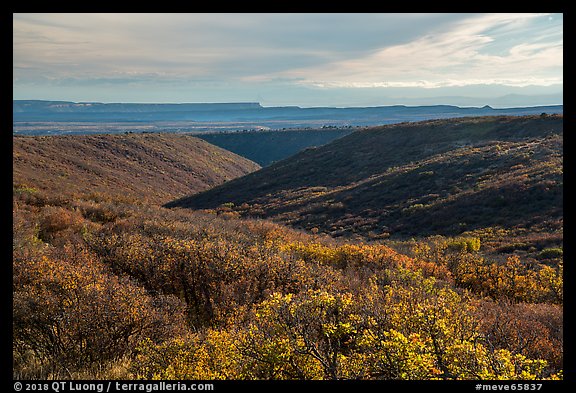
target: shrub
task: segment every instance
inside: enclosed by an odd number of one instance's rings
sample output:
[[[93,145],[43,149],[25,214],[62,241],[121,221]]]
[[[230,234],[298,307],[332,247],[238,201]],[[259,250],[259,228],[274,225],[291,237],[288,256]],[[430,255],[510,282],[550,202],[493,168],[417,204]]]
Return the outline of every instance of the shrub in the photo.
[[[465,238],[458,238],[453,240],[446,243],[448,250],[456,252],[469,252],[467,253],[477,252],[480,250],[481,242],[479,238],[475,237],[467,237]]]
[[[25,354],[30,351],[52,369],[73,370],[118,359],[131,352],[139,341],[148,336],[158,342],[178,332],[182,327],[181,307],[175,298],[167,297],[152,298],[142,289],[126,278],[120,278],[107,274],[88,253],[77,250],[72,254],[57,258],[46,256],[40,258],[17,260],[14,267],[13,343],[16,362],[25,358]]]
[[[332,294],[322,290],[310,290],[298,296],[275,293],[258,307],[255,314],[255,320],[250,329],[249,341],[242,350],[243,354],[256,360],[257,365],[266,374],[254,377],[270,376],[270,372],[279,369],[281,379],[300,376],[304,379],[329,379],[354,378],[362,369],[356,365],[359,355],[353,351],[361,320],[354,312],[354,302],[351,294]],[[265,367],[271,363],[273,368]]]
[[[520,353],[531,358],[545,359],[551,370],[557,370],[562,367],[563,329],[563,319],[561,306],[549,304],[537,304],[521,303],[515,304],[505,300],[495,301],[483,300],[478,303],[476,310],[480,324],[480,331],[483,335],[486,343],[491,347],[508,350],[513,353]]]
[[[16,184],[14,185],[13,186],[13,193],[16,194],[34,194],[38,193],[38,189],[28,186],[24,184]]]
[[[563,249],[561,248],[545,248],[538,254],[539,258],[544,259],[549,259],[562,258],[563,256]]]
[[[137,350],[135,359],[131,366],[132,373],[139,379],[155,380],[159,379],[178,380],[206,380],[243,379],[242,370],[247,362],[240,357],[237,348],[240,335],[234,332],[210,329],[204,334],[196,334],[179,338],[175,338],[159,344],[147,339],[140,344]]]
[[[462,258],[457,261],[451,269],[457,286],[468,289],[478,294],[496,299],[506,298],[518,302],[552,302],[558,304],[563,303],[563,288],[562,265],[555,268],[540,264],[532,268],[522,263],[517,256],[507,257],[506,263],[490,262],[480,258],[471,259]]]
[[[525,379],[549,377],[562,371],[562,263],[522,261],[515,256],[505,261],[488,261],[480,252],[480,235],[488,248],[491,237],[474,231],[449,240],[441,236],[401,243],[404,248],[358,242],[345,242],[318,235],[311,235],[262,220],[227,219],[232,207],[219,208],[221,214],[161,209],[155,206],[122,204],[115,200],[77,200],[61,206],[31,205],[21,198],[14,204],[13,315],[14,376],[74,378],[111,375],[152,379],[469,379]],[[369,222],[357,222],[351,214],[346,225],[361,227]],[[537,247],[556,247],[557,240]],[[559,255],[559,251],[542,250],[544,254]],[[486,296],[494,300],[475,301]],[[39,232],[49,245],[38,239]],[[508,236],[499,232],[498,240]]]
[[[73,232],[77,232],[82,228],[83,220],[82,216],[78,213],[62,207],[47,206],[41,212],[39,225],[38,238],[45,242],[50,242],[56,239],[61,233],[68,229],[69,229]]]
[[[421,203],[417,203],[403,209],[403,211],[410,213],[416,212],[426,208],[427,207],[423,204]]]

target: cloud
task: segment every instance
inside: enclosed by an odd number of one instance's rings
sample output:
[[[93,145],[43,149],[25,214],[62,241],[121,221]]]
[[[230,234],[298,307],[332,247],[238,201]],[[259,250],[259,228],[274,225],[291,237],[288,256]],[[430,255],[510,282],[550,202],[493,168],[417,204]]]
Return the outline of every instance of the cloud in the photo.
[[[456,14],[195,14],[14,14],[14,65],[19,67],[30,66],[44,69],[44,74],[56,77],[85,76],[97,74],[104,76],[115,73],[140,72],[144,74],[159,73],[187,78],[217,77],[224,80],[282,73],[297,69],[313,68],[324,64],[368,55],[384,45],[395,45],[418,37],[428,30],[461,18]],[[19,74],[22,79],[27,75]]]
[[[429,34],[407,43],[385,47],[367,56],[324,64],[319,67],[292,70],[286,75],[303,78],[302,83],[318,87],[414,87],[431,88],[483,84],[503,84],[511,86],[544,85],[562,83],[563,51],[563,40],[540,43],[520,43],[507,48],[502,54],[490,53],[490,46],[498,43],[499,36],[489,34],[490,30],[509,28],[513,25],[517,29],[526,25],[532,20],[546,15],[538,14],[496,14],[470,18],[455,24],[447,31]]]
[[[508,86],[546,86],[562,84],[563,54],[562,14],[376,14],[307,14],[13,14],[13,83],[15,94],[28,93],[41,86],[45,92],[76,91],[87,95],[98,89],[100,96],[108,91],[116,97],[137,92],[151,97],[161,90],[164,98],[174,91],[196,97],[206,96],[259,97],[260,92],[279,101],[291,86],[294,98],[301,93],[303,102],[312,91],[316,98],[338,93],[344,103],[347,91],[373,89],[379,92],[407,89],[425,91],[454,87],[498,84]]]

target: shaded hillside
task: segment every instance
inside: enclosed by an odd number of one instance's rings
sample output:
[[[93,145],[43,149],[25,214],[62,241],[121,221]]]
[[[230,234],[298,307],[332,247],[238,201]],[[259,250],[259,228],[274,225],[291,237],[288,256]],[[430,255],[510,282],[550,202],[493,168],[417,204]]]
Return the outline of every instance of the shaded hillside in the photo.
[[[132,197],[162,203],[184,193],[193,193],[202,191],[236,177],[244,175],[260,168],[256,163],[191,136],[163,134],[124,134],[118,135],[66,136],[13,137],[13,182],[16,187],[24,188],[29,185],[64,195],[72,193],[105,193],[110,195]]]
[[[274,131],[261,131],[214,133],[197,135],[197,137],[256,162],[262,166],[267,166],[275,162],[286,158],[306,148],[324,145],[336,139],[349,134],[354,131],[349,128],[328,128],[326,129],[305,129]]]
[[[215,211],[170,210],[150,201],[161,199],[178,188],[207,187],[209,179],[222,182],[231,172],[253,170],[257,165],[192,137],[142,134],[117,136],[14,138],[14,180],[12,210],[12,375],[15,380],[340,380],[520,380],[563,379],[563,249],[547,247],[535,257],[514,253],[502,263],[487,252],[486,236],[473,235],[370,243],[307,233],[268,221],[241,218],[226,205]],[[368,192],[398,185],[401,189],[429,183],[436,172],[460,179],[459,170],[469,173],[500,155],[515,179],[538,180],[555,168],[562,137],[553,132],[543,138],[489,142],[429,155],[414,164],[397,152],[396,162],[406,162],[354,183],[314,188],[318,198],[361,189]],[[290,212],[311,196],[312,188],[277,188],[263,199],[286,193],[286,213],[314,217],[309,202]],[[516,240],[500,229],[492,234],[491,248],[516,248]],[[370,194],[357,197],[357,207],[367,206],[381,195]],[[358,177],[335,163],[344,180]],[[308,151],[299,155],[309,166],[315,162]],[[528,154],[523,168],[510,159]],[[495,183],[478,177],[480,191]],[[342,214],[335,204],[326,222]],[[341,159],[350,152],[331,151]],[[528,230],[523,243],[534,240]],[[408,210],[419,211],[415,200]],[[544,193],[556,188],[551,182]],[[506,177],[495,179],[508,185]],[[541,214],[549,214],[544,203]],[[269,209],[277,208],[270,198]]]
[[[317,149],[309,149],[276,164],[203,193],[170,202],[168,207],[214,208],[224,203],[233,203],[242,214],[274,218],[307,229],[315,228],[334,235],[350,235],[355,233],[375,237],[441,234],[456,234],[468,230],[499,225],[506,227],[547,226],[561,227],[562,213],[562,148],[563,116],[546,116],[465,118],[427,121],[370,128],[355,132]]]

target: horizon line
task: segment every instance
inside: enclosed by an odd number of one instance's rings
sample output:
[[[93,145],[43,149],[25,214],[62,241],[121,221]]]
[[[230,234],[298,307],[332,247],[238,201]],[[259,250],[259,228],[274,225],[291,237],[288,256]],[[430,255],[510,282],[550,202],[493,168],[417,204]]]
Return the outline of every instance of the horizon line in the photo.
[[[210,104],[208,105],[220,104],[224,105],[229,104],[256,104],[263,108],[292,108],[311,109],[330,108],[337,109],[360,108],[400,107],[427,107],[442,106],[464,108],[476,108],[480,109],[484,108],[499,109],[528,108],[559,106],[563,106],[563,103],[530,105],[510,106],[498,106],[486,104],[484,105],[466,105],[444,104],[440,103],[436,104],[412,105],[408,104],[364,105],[355,105],[347,106],[335,105],[301,106],[296,104],[288,105],[277,105],[265,106],[261,103],[257,101],[233,101],[211,102],[124,102],[114,101],[109,102],[95,101],[80,101],[62,100],[40,99],[13,99],[13,103],[17,101],[55,102],[78,104],[93,104],[112,105],[116,104],[125,105],[197,105]]]

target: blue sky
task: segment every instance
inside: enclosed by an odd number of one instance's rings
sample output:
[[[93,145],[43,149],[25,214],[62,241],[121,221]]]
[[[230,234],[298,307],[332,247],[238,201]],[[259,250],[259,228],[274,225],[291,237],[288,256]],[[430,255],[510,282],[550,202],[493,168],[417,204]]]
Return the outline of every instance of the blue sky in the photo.
[[[447,104],[466,106],[512,106],[562,104],[563,78],[563,14],[498,14],[219,14],[67,14],[13,14],[13,98],[111,102],[259,102],[265,106],[292,105],[309,106],[353,106]]]

